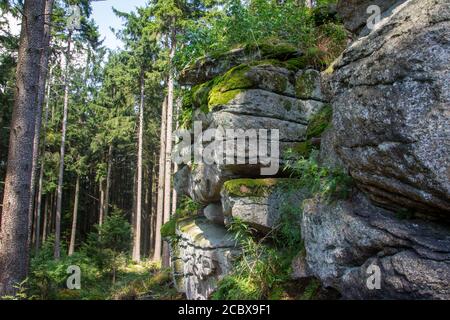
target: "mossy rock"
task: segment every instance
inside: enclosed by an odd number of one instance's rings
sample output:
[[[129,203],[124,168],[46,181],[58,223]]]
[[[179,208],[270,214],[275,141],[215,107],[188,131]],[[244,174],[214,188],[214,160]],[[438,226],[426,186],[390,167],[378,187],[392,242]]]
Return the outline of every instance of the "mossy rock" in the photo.
[[[320,111],[312,117],[307,128],[306,137],[308,140],[314,137],[319,137],[327,128],[330,124],[332,119],[332,109],[331,105],[326,104],[328,105],[324,105]]]
[[[250,66],[252,66],[271,65],[275,67],[284,68],[290,71],[297,71],[303,68],[304,66],[300,57],[296,57],[285,61],[281,61],[276,59],[267,59],[257,60],[249,63]]]
[[[293,180],[294,179],[282,178],[276,178],[254,179],[242,179],[230,180],[224,183],[224,189],[228,195],[232,196],[245,197],[263,197],[268,195],[272,191],[274,187],[284,185],[282,184]]]
[[[174,219],[170,219],[168,222],[162,225],[160,230],[162,239],[163,238],[170,238],[168,239],[175,237],[176,233],[176,227],[177,221]]]
[[[245,51],[249,54],[255,53],[259,53],[261,58],[282,60],[287,60],[299,54],[299,52],[297,48],[291,44],[283,43],[270,44],[266,42],[267,43],[249,44],[245,45]]]
[[[209,92],[210,92],[213,85],[213,81],[209,81],[196,86],[194,86],[191,90],[192,94],[192,101],[195,107],[199,108],[203,106],[208,105],[208,100]]]
[[[176,217],[172,217],[169,221],[162,225],[160,231],[162,239],[163,238],[169,239],[173,239],[176,238],[176,232],[177,224],[182,221],[189,219],[189,217],[178,218]]]
[[[209,92],[208,99],[208,106],[210,111],[215,107],[220,105],[224,105],[231,101],[235,96],[241,92],[254,87],[253,81],[246,76],[247,73],[250,69],[249,65],[243,64],[229,70],[223,75],[216,78],[212,81],[212,87]]]

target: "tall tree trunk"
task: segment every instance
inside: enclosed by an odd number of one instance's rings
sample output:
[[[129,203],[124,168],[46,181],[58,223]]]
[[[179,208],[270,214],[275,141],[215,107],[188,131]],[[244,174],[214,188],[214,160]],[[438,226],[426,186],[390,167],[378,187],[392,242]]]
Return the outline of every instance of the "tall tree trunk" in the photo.
[[[46,241],[48,226],[48,210],[49,204],[48,206],[49,200],[48,196],[45,197],[44,212],[44,217],[43,224],[42,229],[43,227],[42,243]],[[36,251],[38,251],[40,247],[36,247]]]
[[[148,217],[148,234],[147,251],[148,257],[152,257],[152,253],[153,233],[153,214],[154,216],[153,207],[153,186],[154,182],[153,177],[154,165],[153,163],[150,167],[148,175],[149,175],[149,179],[148,184],[149,184],[148,197],[147,201],[148,203],[147,213]]]
[[[56,209],[55,232],[55,236],[54,257],[56,260],[60,260],[60,248],[61,226],[62,202],[62,193],[64,177],[64,165],[65,147],[67,126],[68,116],[69,92],[69,82],[68,78],[72,37],[72,33],[70,30],[67,42],[66,63],[65,69],[64,90],[64,107],[63,112],[62,133],[60,153],[59,175],[58,179],[57,194],[57,205]]]
[[[165,223],[169,221],[171,212],[171,195],[172,161],[171,157],[172,147],[173,114],[174,96],[174,70],[170,70],[168,82],[168,96],[167,111],[166,144],[165,167],[164,196],[164,218],[163,222]],[[170,65],[173,69],[173,61],[176,49],[176,41],[175,22],[174,20],[173,31],[171,32],[170,51]],[[163,248],[163,259],[162,263],[163,267],[168,267],[170,263],[169,258],[169,248],[166,242]]]
[[[80,181],[80,177],[81,176],[77,175],[76,182],[75,193],[74,204],[72,221],[72,225],[70,242],[68,255],[71,256],[74,252],[76,237],[77,223],[78,211],[79,197]]]
[[[34,242],[38,243],[38,235],[40,231],[40,208],[36,212],[35,210],[36,177],[39,155],[39,148],[40,136],[42,121],[42,113],[45,97],[45,93],[50,48],[49,49],[51,34],[51,20],[53,9],[53,0],[46,0],[45,3],[44,32],[43,48],[40,61],[41,72],[40,73],[38,88],[37,104],[37,108],[35,126],[35,132],[33,144],[32,174],[31,179],[29,214],[30,218],[34,213],[36,213],[34,221],[35,228],[34,237]],[[37,200],[36,202],[36,208],[38,205]],[[31,231],[31,224],[30,229]]]
[[[103,181],[105,180],[101,179],[99,183],[99,217],[98,222],[99,226],[101,226],[103,225],[104,217],[104,194]]]
[[[109,147],[108,154],[108,164],[106,182],[106,186],[104,204],[104,218],[108,217],[110,202],[110,192],[111,180],[112,164],[113,150],[113,146],[112,143]]]
[[[172,215],[174,215],[176,213],[177,205],[178,198],[177,193],[175,188],[173,188],[172,191]],[[175,123],[175,130],[177,130],[179,126],[178,117],[179,119],[178,115],[180,108],[181,101],[178,98],[175,108],[175,119],[177,119]],[[173,171],[175,174],[178,170],[178,165],[179,164],[175,163],[173,165]]]
[[[167,115],[167,98],[165,98],[162,106],[161,127],[160,142],[159,165],[158,187],[156,219],[155,234],[154,238],[155,238],[154,246],[153,261],[161,261],[161,252],[162,248],[161,235],[160,230],[162,225],[164,213],[164,182],[165,174],[164,176],[165,166],[165,151]]]
[[[140,262],[141,234],[141,228],[142,206],[142,174],[143,152],[143,143],[144,121],[144,95],[145,87],[144,72],[141,73],[140,94],[139,123],[138,149],[137,170],[137,186],[136,209],[135,222],[134,239],[133,252],[132,257],[135,262]]]
[[[45,134],[47,126],[49,110],[49,105],[51,89],[52,75],[53,68],[50,68],[49,78],[49,82],[47,86],[47,98],[45,108],[44,117],[42,125],[44,132],[42,140],[42,148],[40,154],[41,158],[41,162],[39,170],[38,193],[36,204],[36,213],[37,225],[35,237],[35,251],[36,255],[39,251],[40,245],[40,230],[41,210],[41,206],[43,186],[44,173],[45,163],[45,152],[46,136]],[[43,227],[45,232],[46,223],[44,223]],[[47,207],[47,201],[46,204]],[[44,217],[47,218],[47,216]]]
[[[33,143],[35,131],[36,113],[36,102],[39,86],[40,60],[43,47],[45,0],[26,0],[24,4],[24,15],[22,21],[22,26],[16,74],[16,87],[13,112],[10,126],[11,130],[3,203],[3,209],[0,219],[0,296],[16,293],[15,284],[22,282],[26,278],[28,271],[28,260],[29,248],[28,244],[29,220],[30,187],[32,171]]]

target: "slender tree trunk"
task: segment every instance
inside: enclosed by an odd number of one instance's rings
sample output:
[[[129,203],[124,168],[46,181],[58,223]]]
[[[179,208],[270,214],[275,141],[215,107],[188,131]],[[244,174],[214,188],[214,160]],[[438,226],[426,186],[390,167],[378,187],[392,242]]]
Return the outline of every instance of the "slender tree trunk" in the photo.
[[[165,98],[162,106],[161,127],[160,143],[159,166],[158,186],[157,205],[156,219],[155,234],[155,241],[154,248],[153,261],[161,261],[161,252],[162,248],[161,235],[160,231],[162,224],[164,212],[164,182],[165,174],[164,176],[165,166],[165,149],[166,135],[167,113],[167,98]]]
[[[148,257],[152,257],[152,251],[153,229],[153,214],[154,216],[153,207],[153,186],[154,182],[153,178],[154,164],[152,164],[149,171],[149,180],[148,185],[149,183],[148,198],[148,207],[147,211],[148,217],[148,239],[147,246],[148,244],[147,251]]]
[[[104,217],[104,194],[103,181],[105,180],[101,180],[99,183],[99,219],[98,223],[100,227],[101,226],[103,225]]]
[[[29,215],[32,216],[34,212],[36,213],[34,221],[34,242],[38,243],[38,235],[40,231],[40,208],[35,212],[34,208],[36,187],[36,174],[38,165],[40,136],[42,120],[42,111],[45,98],[45,91],[48,71],[48,64],[50,49],[49,49],[51,34],[51,20],[53,9],[53,0],[46,0],[45,3],[44,32],[43,48],[40,61],[41,72],[39,79],[37,102],[37,108],[35,126],[35,132],[33,144],[32,174],[31,179],[30,197],[31,199],[29,207]],[[38,205],[37,200],[36,202],[36,208]]]
[[[164,189],[164,218],[163,222],[165,223],[169,221],[171,212],[171,191],[172,187],[171,183],[172,173],[172,161],[171,157],[172,147],[173,114],[174,96],[174,73],[171,69],[169,73],[168,88],[167,119],[166,136],[165,174]],[[175,55],[176,47],[176,35],[174,27],[171,36],[170,47],[170,65],[173,69],[173,59]],[[162,263],[163,267],[168,267],[170,263],[169,258],[169,248],[166,242],[163,248],[163,259]]]
[[[22,21],[22,26],[16,74],[16,87],[13,112],[10,126],[11,130],[3,203],[3,209],[0,219],[0,296],[16,293],[15,285],[21,282],[26,278],[28,271],[28,260],[29,248],[28,244],[29,222],[30,187],[32,171],[33,143],[35,131],[36,113],[35,105],[39,88],[40,60],[43,47],[45,0],[26,0],[24,4],[24,15]]]
[[[70,242],[68,255],[71,256],[74,252],[76,237],[77,224],[78,210],[79,198],[80,180],[80,176],[78,175],[77,174],[75,192],[74,205],[72,221],[72,225]]]
[[[112,167],[113,148],[112,144],[109,146],[108,155],[108,164],[106,182],[106,186],[104,204],[104,218],[106,218],[107,217],[109,212],[110,198],[111,175]]]
[[[62,135],[60,153],[59,175],[58,179],[57,194],[57,206],[56,210],[55,231],[55,236],[54,257],[56,260],[60,260],[60,248],[61,226],[62,202],[62,196],[64,176],[64,166],[65,146],[67,126],[68,115],[69,93],[69,82],[68,78],[69,70],[70,57],[71,47],[72,33],[70,30],[67,42],[66,63],[65,69],[64,100],[63,118],[62,127]]]
[[[35,251],[36,255],[39,251],[40,245],[40,230],[41,210],[41,206],[43,186],[44,173],[45,163],[45,150],[46,138],[45,134],[47,126],[49,110],[49,105],[51,89],[52,74],[53,68],[50,68],[49,81],[47,88],[47,99],[45,107],[44,117],[42,127],[43,125],[44,134],[42,140],[41,158],[41,162],[39,170],[38,193],[36,204],[36,209],[37,225],[35,239]],[[45,228],[46,224],[44,223],[43,227],[45,232]],[[46,207],[47,205],[47,199],[46,201]],[[47,216],[44,217],[47,218]]]
[[[172,215],[174,215],[176,213],[178,197],[177,198],[177,193],[175,188],[173,188],[172,191]],[[180,105],[181,101],[179,100],[178,99],[175,108],[175,119],[178,119],[178,113],[180,109]],[[175,174],[178,170],[178,165],[179,164],[175,163],[173,165],[173,171]],[[175,129],[177,130],[179,125],[178,120],[176,120],[175,125]]]
[[[45,198],[44,211],[44,217],[43,224],[42,229],[43,227],[42,243],[46,241],[47,233],[48,215],[48,204],[49,200],[47,195]],[[38,245],[36,248],[36,251],[40,250],[39,249]]]
[[[141,77],[141,81],[139,119],[139,126],[138,149],[137,172],[137,187],[136,210],[136,217],[135,215],[136,223],[134,233],[134,240],[133,253],[132,257],[135,262],[140,262],[141,234],[142,203],[142,174],[143,152],[143,143],[144,121],[144,95],[145,87],[144,74],[142,71]]]

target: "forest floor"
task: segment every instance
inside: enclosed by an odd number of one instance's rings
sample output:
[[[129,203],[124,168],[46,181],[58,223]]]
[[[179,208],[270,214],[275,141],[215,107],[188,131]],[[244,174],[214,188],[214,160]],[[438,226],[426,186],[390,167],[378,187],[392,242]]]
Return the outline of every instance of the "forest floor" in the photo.
[[[87,279],[81,278],[81,289],[77,290],[73,289],[67,289],[65,281],[55,281],[47,277],[32,275],[29,283],[24,283],[24,290],[19,290],[17,297],[10,297],[10,299],[51,300],[179,300],[184,299],[184,295],[178,293],[174,286],[172,277],[169,269],[163,271],[159,265],[151,262],[143,262],[138,264],[131,262],[126,262],[117,269],[114,281],[111,272],[96,272]]]

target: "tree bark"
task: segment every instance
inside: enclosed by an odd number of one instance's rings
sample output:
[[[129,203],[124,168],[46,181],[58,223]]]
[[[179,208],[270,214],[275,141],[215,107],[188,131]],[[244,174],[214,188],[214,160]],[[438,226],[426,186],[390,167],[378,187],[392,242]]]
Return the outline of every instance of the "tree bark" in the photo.
[[[163,218],[164,212],[163,210],[164,206],[164,182],[165,174],[164,176],[165,166],[165,151],[166,133],[167,111],[167,98],[165,98],[162,107],[161,125],[160,144],[159,164],[158,187],[157,202],[156,221],[154,241],[154,246],[153,261],[161,261],[161,252],[162,246],[160,230],[162,225]]]
[[[44,217],[42,229],[43,229],[42,239],[42,243],[44,243],[46,241],[47,231],[48,225],[47,227],[48,221],[48,207],[49,199],[47,195],[45,198],[44,213]],[[36,247],[36,251],[38,252],[39,248],[40,247]]]
[[[99,183],[99,216],[98,225],[101,227],[103,225],[104,217],[104,196],[103,181],[105,180],[101,179]]]
[[[78,210],[79,198],[80,180],[80,176],[78,175],[77,174],[75,192],[74,205],[72,221],[71,235],[69,249],[68,255],[70,256],[73,255],[75,247],[76,236],[77,224]]]
[[[0,296],[14,294],[17,290],[13,287],[26,278],[28,271],[28,260],[29,248],[28,244],[29,222],[30,187],[32,171],[33,143],[35,131],[36,114],[35,103],[37,98],[41,68],[39,66],[43,45],[45,0],[25,0],[16,75],[16,87],[11,126],[11,131],[3,203],[3,209],[0,219]]]
[[[42,126],[44,131],[44,135],[42,139],[42,148],[40,154],[41,158],[41,162],[39,170],[38,190],[38,194],[36,204],[36,214],[37,224],[35,238],[35,251],[36,255],[39,251],[40,245],[40,228],[41,212],[41,208],[43,185],[44,174],[45,162],[45,150],[46,138],[45,133],[47,126],[49,110],[49,105],[51,89],[51,85],[52,73],[53,69],[50,67],[49,82],[47,88],[47,98]],[[44,223],[43,227],[45,232],[46,223]],[[42,238],[45,240],[45,237]],[[44,217],[47,218],[47,216]]]
[[[143,143],[144,121],[144,102],[145,84],[144,75],[143,71],[141,75],[140,94],[139,123],[138,149],[137,170],[137,188],[136,209],[134,237],[134,241],[132,258],[136,262],[140,262],[141,234],[142,203],[142,174],[143,152]]]
[[[56,260],[60,260],[60,248],[61,226],[62,202],[62,196],[64,176],[64,166],[65,146],[67,126],[68,115],[69,93],[69,83],[68,78],[69,70],[69,66],[71,47],[72,33],[70,30],[67,42],[66,63],[65,69],[64,90],[64,105],[63,114],[62,131],[62,135],[60,153],[59,175],[58,179],[57,194],[57,203],[55,225],[55,236],[54,257]]]
[[[40,208],[35,211],[35,207],[36,177],[36,173],[38,169],[39,149],[40,136],[42,121],[42,113],[45,96],[49,56],[50,50],[49,48],[51,36],[51,20],[53,9],[53,0],[45,0],[44,32],[43,49],[41,56],[40,63],[41,71],[39,79],[37,102],[37,108],[35,126],[35,132],[33,144],[32,174],[31,178],[30,199],[29,212],[30,218],[34,213],[36,213],[34,221],[35,228],[34,237],[34,242],[38,248],[38,246],[40,227]],[[36,207],[41,204],[37,203],[39,199],[36,199]],[[30,229],[31,231],[31,224]]]
[[[168,89],[167,117],[166,138],[165,172],[164,191],[164,218],[163,222],[165,223],[169,221],[171,212],[171,191],[172,187],[171,183],[172,171],[172,161],[171,157],[172,147],[173,114],[174,96],[174,74],[173,70],[169,70]],[[176,33],[173,25],[172,29],[170,45],[170,67],[173,68],[173,61],[176,49]],[[167,244],[163,246],[163,259],[162,263],[163,267],[168,267],[170,263],[169,258],[168,246]]]
[[[105,219],[108,215],[109,211],[110,200],[109,202],[110,196],[111,177],[112,165],[113,150],[113,146],[114,145],[110,144],[108,152],[108,165],[107,169],[106,186],[104,204],[104,217]]]

